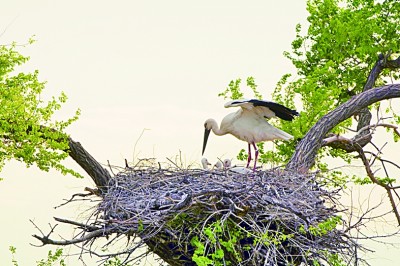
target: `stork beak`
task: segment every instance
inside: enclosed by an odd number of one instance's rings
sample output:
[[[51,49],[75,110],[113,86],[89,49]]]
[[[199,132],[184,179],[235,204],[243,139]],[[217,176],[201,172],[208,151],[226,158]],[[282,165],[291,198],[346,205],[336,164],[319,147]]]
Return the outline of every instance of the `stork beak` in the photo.
[[[209,135],[210,135],[211,129],[209,129],[205,128],[204,137],[203,144],[202,155],[203,155],[205,150]]]

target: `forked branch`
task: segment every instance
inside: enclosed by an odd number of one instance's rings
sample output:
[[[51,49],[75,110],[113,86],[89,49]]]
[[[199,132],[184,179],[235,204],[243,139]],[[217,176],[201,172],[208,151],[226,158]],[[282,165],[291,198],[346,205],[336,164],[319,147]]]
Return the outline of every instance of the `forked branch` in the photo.
[[[400,96],[400,84],[392,84],[368,90],[357,95],[324,116],[312,127],[300,142],[299,142],[293,155],[286,166],[287,169],[303,172],[307,172],[314,165],[316,156],[318,151],[324,144],[323,140],[327,135],[330,130],[343,121],[351,117],[364,108],[372,104],[386,99],[399,98]]]
[[[393,191],[397,196],[397,199],[400,200],[400,198],[396,192],[394,187],[390,186],[384,182],[383,182],[377,178],[375,176],[371,168],[369,160],[366,157],[364,151],[360,148],[358,152],[361,159],[365,167],[368,176],[373,183],[378,185],[384,188],[387,192],[392,209],[396,217],[399,227],[400,225],[400,215],[398,209],[397,211],[397,206],[393,195]]]

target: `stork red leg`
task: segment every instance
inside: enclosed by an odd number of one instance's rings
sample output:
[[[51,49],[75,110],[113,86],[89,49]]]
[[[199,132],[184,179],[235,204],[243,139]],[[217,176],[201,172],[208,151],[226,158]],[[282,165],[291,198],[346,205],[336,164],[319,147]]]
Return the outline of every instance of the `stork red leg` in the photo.
[[[258,158],[259,152],[257,147],[255,143],[253,142],[252,144],[255,150],[255,159],[253,171],[257,170],[256,169],[256,166]]]
[[[248,143],[248,156],[246,168],[248,168],[251,160],[251,145],[252,144]]]

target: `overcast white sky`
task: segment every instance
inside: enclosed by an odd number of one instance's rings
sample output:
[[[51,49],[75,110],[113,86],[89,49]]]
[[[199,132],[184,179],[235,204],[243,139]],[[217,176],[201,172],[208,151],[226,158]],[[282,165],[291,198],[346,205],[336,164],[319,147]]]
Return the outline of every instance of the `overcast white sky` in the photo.
[[[282,56],[283,51],[288,50],[295,35],[295,24],[306,21],[305,1],[295,0],[267,1],[187,1],[182,0],[158,1],[105,1],[15,0],[2,2],[0,12],[0,44],[6,44],[15,41],[23,45],[34,34],[36,43],[18,50],[32,59],[21,70],[39,69],[41,80],[47,80],[47,88],[44,96],[56,95],[63,91],[68,95],[69,100],[58,117],[70,117],[78,107],[83,111],[81,117],[68,131],[74,139],[79,141],[99,162],[122,165],[125,158],[132,161],[135,142],[145,130],[136,147],[137,158],[155,157],[162,162],[181,153],[186,164],[200,161],[204,120],[211,117],[219,120],[230,111],[223,108],[225,100],[216,96],[233,79],[254,76],[262,94],[268,100],[276,83],[283,74],[294,71],[289,61]],[[54,216],[74,218],[80,215],[74,208],[52,209],[64,199],[88,186],[93,186],[89,178],[82,180],[62,176],[56,172],[44,173],[33,168],[27,169],[21,164],[11,162],[0,175],[6,179],[0,183],[0,207],[3,214],[0,219],[0,265],[12,265],[7,246],[12,245],[17,247],[17,258],[21,265],[33,265],[36,260],[44,258],[48,248],[35,248],[28,244],[37,242],[30,236],[37,231],[29,222],[29,218],[45,229]],[[220,138],[211,134],[206,153],[210,161],[216,161],[218,157],[234,158],[237,152],[248,145],[230,136]],[[378,253],[379,260],[371,260],[371,264],[384,261],[386,265],[395,265],[394,261],[384,258],[384,253]],[[69,258],[70,265],[78,265],[74,258]],[[81,212],[85,209],[85,205],[77,205]],[[63,236],[68,237],[71,231],[65,230]],[[74,161],[67,164],[76,167]]]

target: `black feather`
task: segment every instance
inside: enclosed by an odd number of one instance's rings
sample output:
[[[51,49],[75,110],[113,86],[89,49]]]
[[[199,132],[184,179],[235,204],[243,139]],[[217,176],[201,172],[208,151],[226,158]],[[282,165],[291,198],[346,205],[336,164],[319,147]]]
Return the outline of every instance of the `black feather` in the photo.
[[[284,120],[289,121],[293,120],[295,116],[297,116],[300,114],[295,110],[293,110],[282,105],[274,102],[257,100],[253,99],[248,101],[248,102],[253,104],[255,107],[259,106],[263,106],[268,108],[275,113],[276,116]]]

